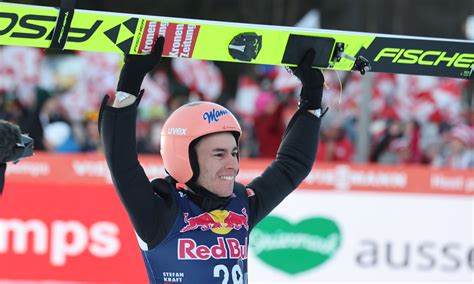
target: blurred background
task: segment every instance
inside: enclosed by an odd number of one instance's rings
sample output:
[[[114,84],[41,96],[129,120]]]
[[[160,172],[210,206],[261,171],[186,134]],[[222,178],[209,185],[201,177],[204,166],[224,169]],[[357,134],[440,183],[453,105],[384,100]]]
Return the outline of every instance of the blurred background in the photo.
[[[313,170],[302,186],[258,226],[250,244],[250,283],[292,283],[322,281],[413,281],[455,283],[472,283],[474,276],[474,81],[445,78],[378,73],[369,73],[362,77],[359,73],[324,71],[327,87],[324,94],[324,104],[330,107],[322,122],[319,149]],[[59,283],[146,283],[145,274],[133,231],[113,189],[101,150],[97,128],[98,111],[103,95],[114,93],[123,57],[116,54],[80,52],[63,52],[0,45],[0,118],[15,122],[35,139],[36,156],[9,167],[5,193],[0,203],[0,283],[34,283],[27,280],[57,279]],[[296,109],[300,88],[300,82],[281,67],[164,58],[158,69],[144,80],[145,95],[140,104],[137,132],[138,150],[149,178],[165,174],[159,156],[161,127],[169,114],[184,103],[204,99],[224,104],[237,116],[243,129],[240,152],[242,163],[239,175],[242,182],[248,182],[274,158],[286,125]],[[318,0],[236,0],[110,1],[78,0],[77,8],[83,9],[212,20],[367,32],[474,40],[474,0]],[[17,1],[10,2],[57,7],[58,1]],[[293,243],[297,233],[309,240],[309,244]],[[272,235],[275,224],[281,225],[281,235]]]
[[[421,164],[438,167],[473,168],[474,118],[472,81],[441,78],[376,73],[363,77],[356,73],[328,72],[324,73],[329,87],[325,92],[324,100],[330,111],[323,121],[318,161],[350,162],[354,161],[393,164]],[[0,47],[0,118],[16,122],[37,141],[35,149],[58,152],[82,152],[95,151],[99,147],[96,129],[97,111],[102,96],[107,93],[113,93],[122,58],[115,54],[72,53],[13,47]],[[283,0],[261,1],[164,1],[151,5],[149,1],[139,0],[133,2],[99,1],[78,1],[77,8],[238,22],[306,27],[461,39],[474,38],[474,0],[463,0],[448,2],[435,0],[401,1],[362,0],[358,1],[289,1]],[[245,131],[242,150],[242,157],[274,157],[283,130],[295,107],[300,87],[298,82],[280,67],[164,59],[160,68],[145,81],[146,95],[141,107],[138,135],[140,153],[159,153],[159,134],[163,121],[172,110],[189,100],[204,99],[223,103],[237,114]],[[55,6],[57,1],[15,1],[21,3]]]

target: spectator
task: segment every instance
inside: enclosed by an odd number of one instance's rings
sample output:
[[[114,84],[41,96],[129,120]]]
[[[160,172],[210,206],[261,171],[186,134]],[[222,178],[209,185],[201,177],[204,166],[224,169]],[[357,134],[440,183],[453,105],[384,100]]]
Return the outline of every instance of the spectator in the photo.
[[[274,158],[277,152],[285,128],[285,124],[283,118],[284,102],[279,102],[273,93],[266,91],[262,91],[256,99],[256,111],[254,119],[255,132],[258,144],[258,149],[259,157],[266,158]]]
[[[404,151],[405,157],[402,158],[403,163],[411,163],[409,164],[418,163],[421,161],[421,147],[420,149],[421,141],[421,133],[420,124],[415,120],[411,120],[404,124],[404,136],[406,140],[408,149]]]
[[[97,132],[98,126],[98,112],[87,112],[85,116],[84,120],[82,124],[83,128],[83,137],[81,145],[81,152],[92,152],[97,151],[100,145],[100,137],[98,131]]]
[[[474,167],[474,152],[471,147],[471,150],[469,147],[472,142],[473,138],[471,136],[473,135],[471,130],[465,125],[461,125],[453,128],[451,130],[448,137],[448,141],[446,147],[446,151],[440,151],[434,159],[432,163],[434,167],[446,167],[456,169],[465,169]]]
[[[393,120],[387,122],[388,125],[382,135],[375,144],[372,152],[370,156],[370,161],[372,162],[387,163],[392,164],[398,162],[397,154],[393,152],[394,148],[390,148],[390,144],[395,140],[403,136],[403,126],[401,122]]]
[[[339,162],[351,162],[354,152],[354,148],[345,131],[344,130],[341,120],[332,116],[332,122],[330,117],[328,117],[328,123],[323,123],[322,130],[321,128],[320,143],[318,149],[316,160],[318,161]]]
[[[80,147],[73,135],[71,126],[67,123],[63,121],[56,121],[49,124],[44,128],[44,139],[43,143],[48,151],[59,153],[65,153],[80,152]]]

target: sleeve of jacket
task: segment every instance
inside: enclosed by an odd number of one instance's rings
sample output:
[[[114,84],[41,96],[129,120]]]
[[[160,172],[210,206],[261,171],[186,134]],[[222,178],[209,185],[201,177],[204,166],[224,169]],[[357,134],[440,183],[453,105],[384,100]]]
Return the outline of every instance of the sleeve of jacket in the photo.
[[[320,118],[317,117],[304,110],[298,110],[291,120],[286,130],[281,144],[278,150],[276,158],[265,170],[261,175],[253,180],[247,187],[253,190],[255,194],[249,198],[250,206],[250,223],[252,228],[267,215],[304,180],[311,170],[314,162],[317,151],[319,138]]]
[[[136,125],[137,107],[139,100],[132,105],[122,108],[114,108],[106,105],[107,96],[102,104],[99,116],[99,129],[106,159],[114,185],[123,204],[127,211],[136,232],[141,239],[147,243],[153,242],[156,237],[159,230],[164,230],[167,228],[161,228],[164,224],[160,222],[161,218],[170,217],[165,215],[173,212],[168,212],[164,210],[167,206],[166,201],[154,193],[153,187],[138,160],[136,144]]]

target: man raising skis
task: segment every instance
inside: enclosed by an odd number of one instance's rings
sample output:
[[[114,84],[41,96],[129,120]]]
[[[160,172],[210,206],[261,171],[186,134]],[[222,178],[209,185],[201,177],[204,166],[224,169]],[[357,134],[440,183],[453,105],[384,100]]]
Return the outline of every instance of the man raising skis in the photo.
[[[246,186],[235,181],[239,168],[239,156],[238,151],[241,129],[234,115],[223,106],[208,102],[196,102],[185,104],[170,115],[163,127],[161,134],[161,153],[165,169],[170,176],[149,181],[138,160],[136,149],[136,120],[138,104],[143,93],[140,89],[142,81],[147,73],[156,67],[160,60],[163,49],[164,38],[159,37],[151,54],[140,56],[127,55],[119,78],[116,97],[111,106],[107,105],[108,96],[104,98],[100,113],[100,132],[107,162],[117,191],[129,215],[138,239],[147,270],[150,283],[165,283],[178,281],[184,283],[247,283],[247,252],[249,232],[303,181],[312,168],[317,149],[321,115],[321,104],[324,78],[320,70],[310,68],[316,53],[311,48],[293,73],[303,82],[299,107],[288,125],[275,160],[262,173]]]

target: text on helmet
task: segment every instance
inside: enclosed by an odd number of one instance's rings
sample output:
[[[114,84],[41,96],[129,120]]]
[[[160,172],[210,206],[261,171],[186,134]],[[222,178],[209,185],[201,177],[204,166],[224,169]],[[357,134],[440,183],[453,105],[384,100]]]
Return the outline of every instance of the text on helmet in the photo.
[[[213,110],[204,113],[203,116],[203,118],[205,121],[206,119],[209,124],[213,122],[217,122],[221,116],[230,114],[230,112],[228,110],[224,109],[220,110],[212,109]]]
[[[188,128],[168,128],[168,135],[186,135],[187,129]]]

